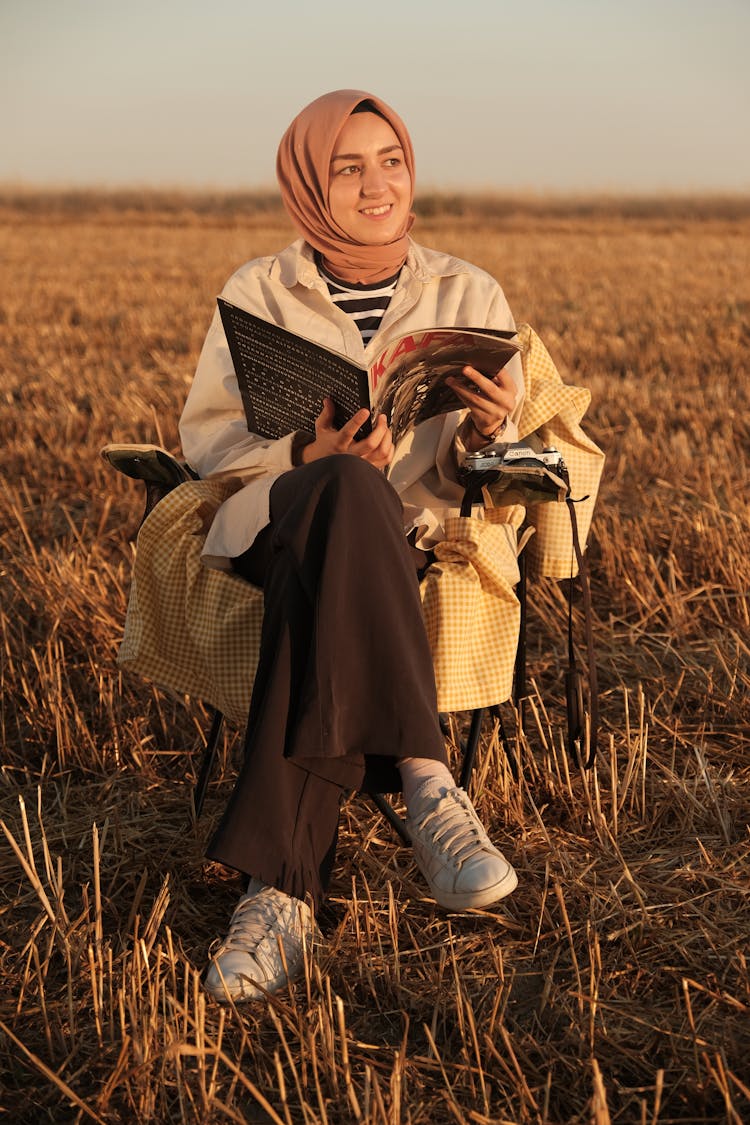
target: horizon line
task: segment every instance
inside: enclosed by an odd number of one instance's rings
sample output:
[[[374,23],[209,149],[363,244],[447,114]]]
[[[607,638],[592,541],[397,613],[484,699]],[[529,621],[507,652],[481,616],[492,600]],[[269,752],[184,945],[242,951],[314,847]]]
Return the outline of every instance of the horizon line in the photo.
[[[750,183],[745,187],[701,187],[697,186],[629,187],[609,186],[605,187],[471,186],[434,186],[426,185],[418,190],[414,202],[417,207],[423,197],[453,197],[507,199],[529,198],[567,200],[621,199],[644,200],[675,199],[728,199],[735,200],[750,199]],[[275,197],[282,206],[278,185],[273,184],[248,186],[204,183],[198,184],[131,182],[34,181],[19,179],[0,179],[0,193],[41,194],[81,193],[99,195],[110,195],[140,193],[155,196],[172,194],[187,195],[240,195],[259,198]]]

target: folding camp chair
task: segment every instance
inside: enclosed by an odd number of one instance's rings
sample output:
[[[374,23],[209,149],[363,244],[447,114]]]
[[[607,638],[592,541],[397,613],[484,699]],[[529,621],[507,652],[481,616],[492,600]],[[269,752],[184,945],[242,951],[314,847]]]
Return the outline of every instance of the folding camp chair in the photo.
[[[574,504],[568,493],[565,501],[569,507],[583,599],[588,647],[590,709],[588,731],[588,753],[583,761],[587,730],[583,699],[583,677],[576,661],[573,639],[572,599],[569,608],[568,635],[568,669],[566,674],[567,724],[567,748],[574,761],[590,767],[595,757],[597,732],[597,698],[596,673],[591,641],[591,609],[587,562],[579,547]],[[198,479],[189,467],[157,446],[111,445],[102,449],[102,456],[113,466],[131,478],[143,481],[146,489],[146,503],[141,523],[160,499],[178,485],[188,480]],[[471,711],[468,732],[460,744],[461,753],[460,786],[467,789],[473,771],[482,730],[488,713],[498,723],[501,740],[513,774],[517,777],[518,765],[504,727],[500,704],[505,701],[499,701],[495,705]],[[527,574],[524,551],[518,557],[519,579],[516,590],[520,605],[520,624],[513,679],[512,701],[521,717],[527,691],[526,680]],[[225,717],[218,709],[214,711],[193,796],[195,817],[200,816],[214,766]],[[474,505],[482,502],[483,490],[497,482],[499,473],[495,468],[468,473],[460,515],[471,516]],[[411,843],[403,820],[382,794],[370,794],[371,800],[406,844]],[[440,716],[444,735],[449,734],[447,716]]]

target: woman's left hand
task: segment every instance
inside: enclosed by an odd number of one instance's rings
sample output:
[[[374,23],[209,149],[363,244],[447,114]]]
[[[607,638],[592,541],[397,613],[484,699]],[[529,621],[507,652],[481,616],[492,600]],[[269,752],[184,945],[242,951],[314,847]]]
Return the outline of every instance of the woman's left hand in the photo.
[[[486,444],[479,435],[490,435],[496,433],[502,426],[515,406],[516,398],[516,387],[512,376],[503,369],[492,377],[485,376],[473,367],[467,365],[463,370],[463,378],[449,377],[446,381],[458,397],[470,411],[470,416],[476,441],[469,444],[480,448],[482,444]]]
[[[300,463],[305,464],[320,458],[336,454],[344,454],[357,456],[378,468],[385,468],[393,458],[392,434],[384,414],[378,414],[373,423],[371,434],[360,440],[355,440],[357,432],[370,415],[369,409],[362,408],[338,430],[334,426],[334,404],[331,396],[326,396],[320,413],[315,422],[315,439],[301,449]]]

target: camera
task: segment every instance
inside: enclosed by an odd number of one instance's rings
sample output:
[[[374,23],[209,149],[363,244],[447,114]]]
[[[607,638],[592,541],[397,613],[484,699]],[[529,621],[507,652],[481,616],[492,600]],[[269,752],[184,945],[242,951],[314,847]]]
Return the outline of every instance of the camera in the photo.
[[[546,447],[539,454],[524,443],[497,443],[476,452],[466,454],[463,465],[464,471],[471,472],[514,467],[520,469],[525,467],[538,470],[544,468],[564,479],[568,476],[563,457],[555,447]]]
[[[502,498],[504,503],[522,502],[527,503],[547,500],[562,501],[566,499],[570,490],[568,471],[562,456],[555,447],[547,447],[538,452],[524,442],[516,443],[496,443],[476,452],[466,454],[462,467],[461,478],[467,489],[472,488],[475,482],[488,489],[494,500]]]

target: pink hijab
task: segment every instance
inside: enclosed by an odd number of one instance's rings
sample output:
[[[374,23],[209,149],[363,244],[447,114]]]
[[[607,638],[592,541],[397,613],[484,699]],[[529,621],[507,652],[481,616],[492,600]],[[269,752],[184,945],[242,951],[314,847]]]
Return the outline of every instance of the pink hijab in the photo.
[[[408,233],[414,221],[414,214],[410,212],[399,235],[393,242],[380,246],[364,245],[354,241],[334,222],[328,207],[330,161],[338,135],[355,107],[365,101],[369,102],[394,130],[403,149],[405,162],[412,181],[412,199],[414,179],[414,155],[408,131],[398,115],[386,104],[371,94],[355,90],[340,90],[323,95],[304,108],[292,122],[280,142],[277,158],[277,176],[284,205],[295,226],[310,245],[321,253],[335,276],[349,282],[372,283],[393,276],[405,261],[408,247]]]

